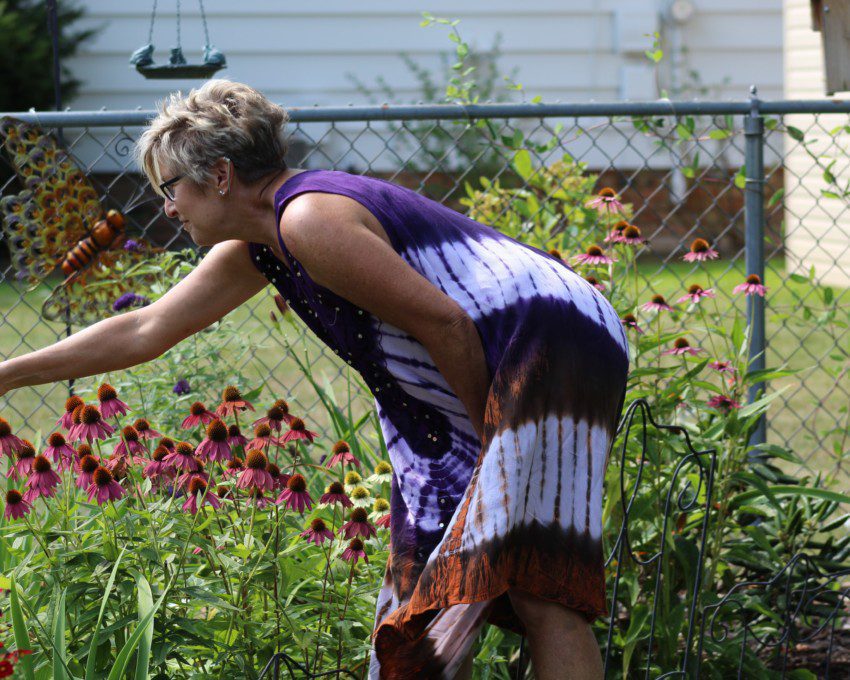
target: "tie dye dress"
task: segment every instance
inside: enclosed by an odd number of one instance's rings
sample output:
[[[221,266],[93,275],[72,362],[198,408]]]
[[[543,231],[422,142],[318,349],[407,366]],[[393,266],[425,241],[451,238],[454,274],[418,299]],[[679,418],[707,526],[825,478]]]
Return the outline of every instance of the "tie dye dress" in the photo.
[[[393,467],[389,559],[377,604],[369,678],[453,678],[485,621],[524,633],[506,592],[511,587],[576,610],[590,620],[606,611],[601,534],[602,485],[607,459],[625,393],[628,364],[627,342],[619,317],[603,295],[564,263],[401,186],[383,180],[336,171],[308,170],[289,178],[276,193],[278,222],[289,200],[307,191],[346,195],[364,206],[379,220],[402,260],[464,308],[478,329],[492,380],[486,406],[483,444],[476,435],[463,406],[418,340],[315,283],[279,239],[288,268],[265,245],[249,243],[252,261],[321,340],[360,373],[375,397],[380,423]]]

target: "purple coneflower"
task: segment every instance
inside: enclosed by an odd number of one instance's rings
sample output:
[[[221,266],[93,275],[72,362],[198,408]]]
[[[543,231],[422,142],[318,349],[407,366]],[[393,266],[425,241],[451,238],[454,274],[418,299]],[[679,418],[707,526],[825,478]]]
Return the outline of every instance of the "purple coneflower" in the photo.
[[[616,192],[611,187],[603,187],[594,198],[585,203],[585,207],[597,210],[601,212],[614,213],[622,213],[623,209],[623,205],[620,201]]]
[[[164,461],[170,452],[165,446],[159,445],[154,451],[152,455],[152,460],[147,463],[143,471],[143,476],[152,480],[156,480],[173,479],[176,474],[173,467]]]
[[[247,444],[248,448],[260,450],[266,449],[270,449],[271,445],[278,443],[278,439],[272,435],[271,427],[267,424],[261,424],[255,428],[255,438]]]
[[[69,433],[69,437],[71,441],[77,441],[84,440],[91,441],[95,439],[106,439],[114,432],[114,428],[104,421],[101,413],[97,407],[90,405],[86,405],[81,408],[80,412],[80,423],[72,427]]]
[[[751,274],[746,277],[745,282],[736,286],[733,290],[733,293],[744,292],[747,296],[756,295],[764,297],[767,290],[766,286],[762,285],[760,277],[756,274]]]
[[[605,292],[605,286],[597,280],[599,279],[592,275],[588,275],[583,278],[587,281],[595,288],[601,292]]]
[[[635,246],[644,244],[646,241],[642,238],[640,230],[637,226],[630,224],[624,228],[622,232],[622,237],[619,241],[622,243]]]
[[[273,406],[267,411],[267,415],[255,421],[251,426],[255,428],[261,425],[266,425],[273,431],[280,432],[284,423],[288,424],[293,419],[288,413],[288,406],[286,411],[277,406]]]
[[[713,361],[708,364],[709,367],[719,372],[724,373],[724,372],[733,374],[736,373],[736,369],[731,363],[730,361]]]
[[[228,427],[228,436],[227,443],[232,447],[242,446],[244,450],[249,440],[241,434],[241,431],[238,425],[233,424]]]
[[[606,255],[603,249],[596,244],[589,246],[585,252],[575,256],[573,259],[574,262],[580,264],[584,264],[592,266],[610,264],[616,261],[616,259]]]
[[[621,322],[624,327],[632,329],[638,332],[638,334],[645,333],[638,324],[636,317],[632,313],[627,313],[621,318]]]
[[[711,248],[707,241],[701,238],[697,238],[692,243],[690,247],[690,252],[684,255],[683,259],[687,262],[704,261],[712,259],[716,259],[719,257],[719,253],[715,250]]]
[[[266,469],[267,463],[267,459],[265,455],[262,451],[250,449],[247,454],[245,463],[246,467],[240,474],[237,481],[237,488],[257,488],[266,491],[271,491],[273,486],[273,481],[270,475]]]
[[[557,260],[561,262],[564,262],[564,258],[563,258],[561,253],[558,249],[554,248],[553,248],[548,251],[548,254]]]
[[[0,417],[0,451],[10,457],[14,457],[15,453],[22,447],[22,440],[13,434],[10,424],[4,419]]]
[[[626,220],[621,220],[613,225],[610,231],[602,241],[606,243],[617,243],[622,242],[624,230],[630,225]]]
[[[191,444],[184,442],[180,442],[176,444],[174,451],[172,451],[164,458],[164,462],[176,469],[189,471],[193,471],[196,465],[195,451]]]
[[[116,455],[112,453],[103,464],[112,474],[117,481],[120,481],[126,478],[129,470],[129,461],[127,456],[121,455]]]
[[[298,440],[308,440],[311,444],[318,435],[317,433],[307,430],[304,421],[299,418],[294,418],[290,423],[290,430],[280,437],[278,441],[281,443]]]
[[[24,478],[29,474],[36,456],[36,452],[31,443],[27,439],[22,439],[20,448],[14,453],[15,461],[8,469],[7,474],[7,478]]]
[[[698,303],[702,298],[707,297],[712,298],[716,297],[712,289],[704,289],[698,284],[693,284],[689,286],[687,294],[676,301],[680,303],[688,301],[694,303]]]
[[[185,418],[181,425],[181,429],[191,429],[200,424],[206,425],[216,418],[216,414],[208,410],[202,402],[194,402],[190,407],[190,415]]]
[[[280,494],[276,502],[278,504],[284,503],[284,507],[295,510],[303,514],[304,510],[312,509],[312,500],[307,490],[306,481],[302,475],[298,474],[293,474],[287,482],[286,488]]]
[[[111,385],[104,383],[98,389],[98,397],[100,404],[100,413],[104,419],[110,418],[119,415],[125,415],[129,409],[128,405],[119,399],[116,391]]]
[[[229,386],[224,389],[222,396],[222,401],[216,409],[216,415],[223,418],[234,414],[239,411],[250,410],[255,410],[252,404],[243,398],[237,388],[233,386]]]
[[[361,464],[353,455],[350,451],[348,443],[342,440],[340,440],[333,445],[331,458],[325,464],[326,468],[330,468],[337,464],[345,465],[346,463],[355,465],[360,468]]]
[[[78,463],[84,456],[89,455],[94,455],[93,451],[90,445],[86,443],[81,443],[77,445],[75,452],[75,459]]]
[[[689,342],[683,337],[678,337],[673,344],[673,348],[661,352],[662,355],[683,355],[687,354],[694,355],[701,351],[701,349],[690,346]]]
[[[366,540],[377,533],[374,527],[368,521],[368,514],[364,507],[355,507],[350,514],[349,521],[342,525],[338,532],[348,539],[361,536]]]
[[[159,442],[159,446],[164,446],[170,452],[175,450],[176,443],[171,438],[167,437],[162,437]]]
[[[99,505],[109,501],[119,500],[126,492],[121,486],[113,477],[109,470],[103,466],[99,466],[92,475],[92,482],[87,491],[88,498],[89,502],[96,500]]]
[[[308,529],[298,534],[303,537],[309,542],[317,545],[321,545],[327,540],[333,540],[334,537],[332,532],[327,527],[324,521],[320,517],[312,520]]]
[[[74,423],[73,420],[73,411],[79,406],[85,405],[83,401],[79,396],[74,395],[68,398],[65,403],[65,411],[56,424],[59,425],[67,431],[70,430]]]
[[[43,454],[52,458],[54,463],[60,471],[70,468],[76,456],[74,448],[67,443],[64,436],[60,433],[52,433],[48,438],[48,445]]]
[[[193,479],[201,479],[207,483],[209,480],[209,476],[205,469],[205,465],[197,456],[194,460],[194,464],[192,469],[186,471],[177,478],[175,483],[178,489],[185,489],[191,483]]]
[[[251,487],[248,492],[248,502],[251,503],[259,510],[263,509],[272,502],[271,498],[267,497],[262,489],[255,487]]]
[[[136,429],[131,426],[125,426],[121,432],[121,439],[113,451],[113,456],[133,456],[134,463],[144,463],[147,452],[144,446],[139,440],[139,435]]]
[[[220,501],[216,494],[209,490],[207,482],[200,478],[193,478],[188,486],[187,499],[182,506],[183,510],[189,512],[194,515],[198,510],[198,500],[201,499],[201,506],[207,504],[216,509],[220,508]]]
[[[177,395],[180,396],[191,393],[191,388],[189,383],[187,379],[183,378],[178,380],[172,388],[172,392]]]
[[[728,396],[723,394],[719,394],[714,396],[707,401],[707,405],[712,408],[715,408],[725,413],[727,413],[734,409],[740,408],[740,404],[736,401]]]
[[[643,304],[641,308],[648,311],[654,311],[658,312],[663,311],[668,311],[672,312],[675,311],[673,307],[668,304],[663,296],[658,294],[652,296],[650,301]]]
[[[358,538],[353,538],[346,549],[342,552],[341,559],[356,564],[358,558],[363,558],[366,563],[368,563],[368,558],[364,550],[363,542]]]
[[[209,461],[224,461],[229,460],[232,456],[231,449],[227,442],[228,436],[228,428],[222,420],[217,419],[207,424],[206,437],[198,446],[196,454],[203,459]]]
[[[78,475],[77,479],[75,483],[78,488],[84,489],[88,489],[93,482],[93,474],[100,465],[96,457],[92,455],[84,455],[76,464],[76,468]]]
[[[380,517],[375,520],[375,527],[389,528],[390,525],[391,515],[390,513],[386,513]]]
[[[335,481],[330,484],[326,489],[326,491],[320,498],[319,502],[322,504],[329,504],[340,503],[344,508],[353,507],[353,504],[345,493],[342,483]]]
[[[281,472],[279,466],[271,462],[268,462],[266,468],[272,479],[272,490],[281,489],[285,488],[289,479],[291,478],[291,475]]]
[[[233,456],[228,462],[223,472],[223,476],[238,476],[245,468],[243,459],[237,456]]]
[[[19,519],[23,517],[31,511],[32,507],[30,503],[22,495],[18,490],[10,489],[6,493],[6,505],[4,511],[4,516],[6,520]]]
[[[143,418],[139,418],[133,424],[133,426],[136,430],[140,439],[143,440],[159,438],[163,436],[161,433],[151,428],[149,421]]]
[[[30,473],[27,479],[27,485],[28,489],[25,495],[26,500],[31,502],[40,496],[51,497],[55,495],[56,491],[56,486],[61,482],[61,478],[53,471],[52,466],[48,458],[42,455],[38,455],[34,459]]]

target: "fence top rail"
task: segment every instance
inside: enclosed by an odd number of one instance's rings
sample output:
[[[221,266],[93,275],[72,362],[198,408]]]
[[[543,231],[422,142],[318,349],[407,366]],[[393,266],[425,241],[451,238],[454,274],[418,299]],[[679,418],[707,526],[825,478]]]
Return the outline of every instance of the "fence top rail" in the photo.
[[[850,99],[810,100],[786,100],[766,101],[751,99],[742,101],[679,101],[664,100],[637,102],[530,104],[480,104],[474,105],[430,104],[363,106],[293,107],[287,109],[292,122],[322,122],[404,120],[446,120],[499,118],[602,117],[658,115],[727,115],[755,113],[762,114],[827,113],[850,113]],[[106,111],[31,111],[0,113],[0,116],[12,116],[26,122],[49,127],[88,127],[143,126],[158,113],[153,110]]]

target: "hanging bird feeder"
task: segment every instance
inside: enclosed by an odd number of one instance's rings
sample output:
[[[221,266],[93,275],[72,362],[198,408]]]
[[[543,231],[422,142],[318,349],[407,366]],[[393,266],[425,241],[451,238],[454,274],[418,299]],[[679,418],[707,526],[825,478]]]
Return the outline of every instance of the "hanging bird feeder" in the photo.
[[[169,63],[157,65],[153,60],[154,46],[152,42],[157,5],[157,0],[154,0],[150,23],[148,42],[137,50],[131,55],[130,62],[147,79],[197,79],[208,78],[226,66],[225,54],[212,46],[210,42],[203,1],[199,0],[199,4],[205,39],[202,63],[188,63],[183,54],[181,42],[181,21],[180,0],[177,0],[177,46],[172,48]]]

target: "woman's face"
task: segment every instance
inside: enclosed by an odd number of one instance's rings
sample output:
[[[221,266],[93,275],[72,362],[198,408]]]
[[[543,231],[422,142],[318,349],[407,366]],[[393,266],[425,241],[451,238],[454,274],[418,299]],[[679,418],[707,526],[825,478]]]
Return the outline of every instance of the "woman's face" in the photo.
[[[222,198],[212,181],[207,185],[199,185],[184,175],[169,185],[170,193],[173,199],[166,195],[164,202],[164,212],[170,218],[179,220],[182,227],[197,245],[210,246],[221,241],[221,231],[223,204]],[[162,177],[165,183],[179,175],[164,167]]]

